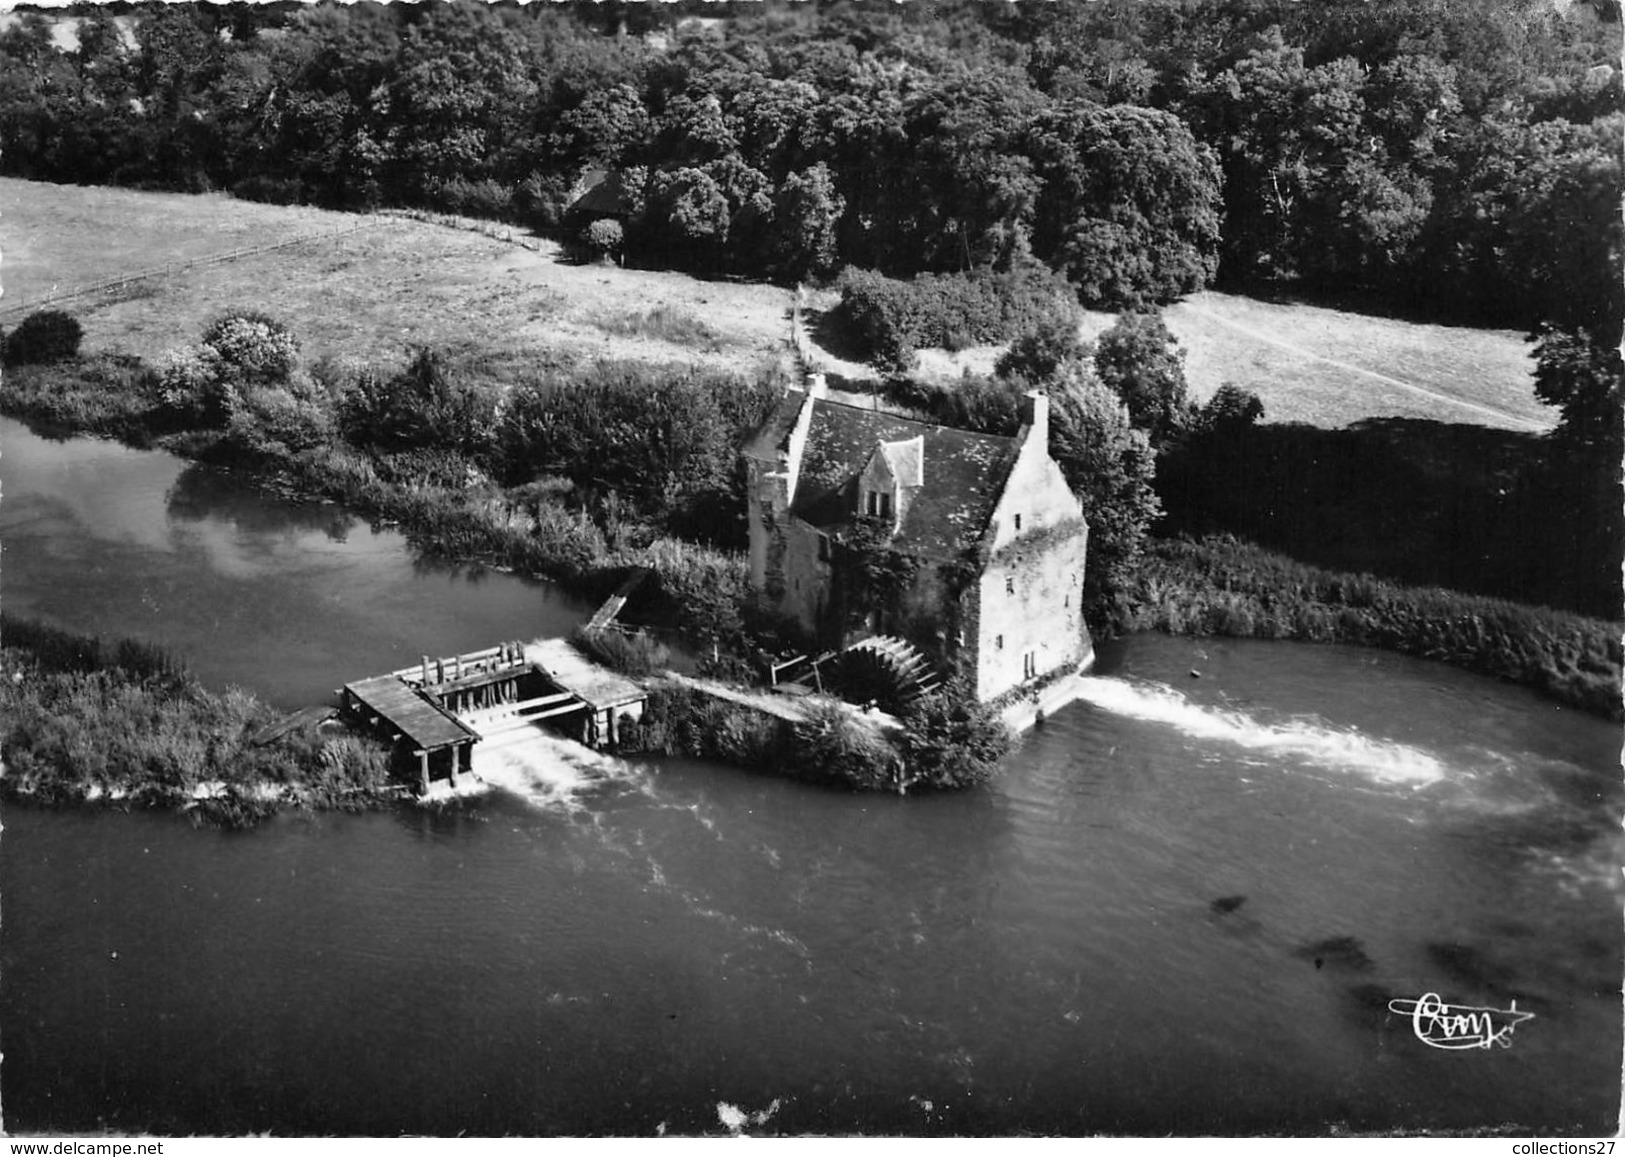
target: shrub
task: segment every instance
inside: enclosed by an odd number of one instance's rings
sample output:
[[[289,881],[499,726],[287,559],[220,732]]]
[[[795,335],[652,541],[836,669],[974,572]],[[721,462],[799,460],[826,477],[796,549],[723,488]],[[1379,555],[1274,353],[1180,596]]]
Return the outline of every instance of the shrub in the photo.
[[[534,172],[519,183],[513,194],[513,206],[519,221],[535,229],[554,229],[560,224],[570,203],[570,184],[562,175]]]
[[[1183,366],[1185,353],[1168,331],[1159,312],[1133,312],[1121,314],[1115,324],[1101,335],[1096,344],[1095,369],[1101,381],[1124,401],[1134,427],[1147,431],[1154,446],[1160,447],[1189,425],[1188,389]]]
[[[670,651],[657,640],[642,632],[628,633],[613,629],[589,630],[582,626],[571,634],[571,643],[602,664],[630,676],[648,676],[670,664]]]
[[[132,354],[100,353],[65,362],[15,368],[5,376],[6,408],[11,413],[25,415],[76,431],[105,434],[140,444],[150,433],[156,390],[156,376]]]
[[[3,360],[6,366],[43,364],[71,359],[77,356],[82,338],[82,326],[73,316],[61,310],[42,310],[28,316],[4,339]]]
[[[280,382],[286,380],[298,363],[299,343],[290,330],[280,321],[257,311],[242,310],[225,313],[215,318],[203,332],[203,344],[212,350],[218,361],[218,372],[239,384]]]
[[[1196,419],[1196,431],[1202,434],[1225,434],[1254,425],[1265,416],[1263,401],[1254,393],[1226,381],[1201,408]]]
[[[841,311],[869,357],[883,369],[903,374],[912,368],[919,348],[940,346],[955,349],[978,343],[996,343],[1043,324],[1076,324],[1081,315],[1066,281],[1037,263],[1025,263],[1002,273],[984,270],[961,274],[923,275],[911,281],[898,281],[870,271],[846,269],[837,282],[842,293]]]
[[[900,744],[908,784],[918,782],[934,788],[960,788],[987,783],[996,773],[1000,762],[1014,744],[1015,737],[996,711],[966,695],[939,693],[918,698],[905,713]]]
[[[438,183],[430,190],[429,199],[435,207],[447,213],[498,220],[509,220],[514,215],[514,194],[511,188],[489,179],[470,181],[457,176]]]
[[[1052,379],[1064,365],[1087,362],[1092,352],[1090,346],[1083,339],[1076,319],[1064,314],[1057,314],[1042,319],[1021,332],[997,361],[994,372],[1001,378],[1017,377],[1033,383],[1041,383]]]
[[[247,452],[276,457],[311,449],[327,444],[334,436],[335,426],[330,408],[308,397],[301,397],[282,386],[249,386],[238,394],[228,422],[228,435],[236,446]]]
[[[592,221],[583,232],[582,241],[596,257],[607,258],[619,253],[623,247],[624,237],[621,224],[615,220],[606,218]]]
[[[339,408],[340,427],[346,439],[355,444],[393,450],[432,447],[455,447],[470,453],[487,449],[493,439],[498,406],[494,393],[451,378],[440,352],[420,347],[405,368],[388,377],[372,372],[361,374],[342,399]]]
[[[831,781],[871,790],[889,787],[901,781],[901,768],[897,750],[873,727],[856,719],[848,708],[834,703],[814,702],[807,707],[805,721],[790,725],[794,741],[783,770],[799,778],[817,781]]]

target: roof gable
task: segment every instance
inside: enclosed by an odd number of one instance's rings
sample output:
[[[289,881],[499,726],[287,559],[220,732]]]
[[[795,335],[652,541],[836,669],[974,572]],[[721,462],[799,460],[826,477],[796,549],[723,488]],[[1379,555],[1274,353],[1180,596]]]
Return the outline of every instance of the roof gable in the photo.
[[[939,426],[819,399],[815,401],[791,512],[824,529],[836,529],[853,521],[856,510],[855,482],[878,447],[894,476],[905,486],[920,478],[924,483],[915,495],[893,541],[896,545],[931,555],[950,556],[977,545],[999,500],[1016,456],[1017,440]]]

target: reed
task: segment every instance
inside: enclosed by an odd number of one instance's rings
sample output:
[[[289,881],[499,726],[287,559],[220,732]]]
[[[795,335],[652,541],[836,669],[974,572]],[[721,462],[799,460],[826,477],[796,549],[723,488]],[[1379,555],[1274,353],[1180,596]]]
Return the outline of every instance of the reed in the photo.
[[[7,616],[0,642],[0,743],[7,756],[0,794],[45,802],[104,801],[189,807],[203,818],[229,826],[244,826],[283,806],[360,807],[391,797],[386,749],[367,737],[306,729],[256,745],[253,734],[276,718],[276,713],[247,692],[213,693],[183,674],[172,660],[145,644],[85,639]]]
[[[1614,720],[1625,719],[1621,696],[1622,648],[1619,625],[1570,613],[1434,588],[1404,586],[1363,574],[1348,574],[1308,566],[1227,536],[1154,542],[1129,589],[1120,594],[1114,613],[1117,629],[1346,643],[1381,648],[1436,660],[1527,686],[1562,702]]]
[[[634,677],[650,675],[669,666],[671,656],[668,647],[643,632],[629,633],[614,628],[591,630],[581,627],[572,632],[571,642],[584,652],[605,666]]]

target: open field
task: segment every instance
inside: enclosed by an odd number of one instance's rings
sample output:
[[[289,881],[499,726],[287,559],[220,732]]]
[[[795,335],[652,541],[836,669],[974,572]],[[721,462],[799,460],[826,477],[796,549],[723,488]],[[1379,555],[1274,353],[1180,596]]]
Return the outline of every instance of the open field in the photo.
[[[0,179],[0,281],[5,291],[0,307],[120,275],[206,259],[235,249],[311,237],[308,242],[216,264],[199,265],[63,304],[85,327],[87,350],[120,348],[146,357],[195,339],[209,318],[229,306],[258,308],[289,323],[309,356],[398,357],[414,345],[434,345],[473,358],[499,378],[531,364],[599,357],[681,362],[746,371],[784,354],[789,293],[771,286],[701,281],[683,274],[568,263],[553,243],[527,238],[532,250],[474,233],[394,216],[374,218],[238,201],[222,195],[186,196]],[[371,226],[335,238],[332,234],[368,222]]]
[[[1421,418],[1531,432],[1550,430],[1557,414],[1534,398],[1530,347],[1519,332],[1420,324],[1307,305],[1271,303],[1231,294],[1203,291],[1164,309],[1169,330],[1186,350],[1186,370],[1192,397],[1203,402],[1227,381],[1256,392],[1266,405],[1266,420],[1336,428],[1371,417]],[[919,376],[946,382],[969,372],[989,374],[1003,346],[977,346],[958,351],[921,350]],[[852,379],[877,378],[873,369],[830,355],[831,371]],[[1084,336],[1092,340],[1114,323],[1115,315],[1090,312],[1084,323]],[[814,298],[817,311],[833,309],[839,297],[829,292]]]
[[[394,216],[373,218],[238,201],[222,195],[188,196],[0,179],[0,308],[110,277],[203,260],[241,248],[312,238],[302,243],[217,264],[196,265],[64,305],[85,325],[87,350],[119,348],[147,356],[195,339],[207,319],[226,307],[258,307],[289,322],[311,355],[396,358],[413,345],[435,344],[502,377],[535,363],[608,356],[748,370],[784,355],[789,293],[768,285],[699,281],[685,274],[570,264],[550,241],[526,238],[530,249],[474,233]],[[1258,393],[1271,420],[1335,428],[1369,417],[1409,417],[1537,432],[1552,427],[1556,413],[1534,400],[1528,346],[1516,332],[1418,324],[1305,305],[1278,304],[1208,291],[1167,307],[1166,323],[1186,350],[1192,396],[1202,401],[1228,380]],[[1000,346],[921,352],[921,374],[941,378],[991,370]],[[873,376],[873,370],[825,352],[833,372],[855,380]],[[1113,322],[1111,314],[1089,314],[1084,329],[1091,339]],[[826,310],[836,302],[828,293],[816,295],[815,309]]]

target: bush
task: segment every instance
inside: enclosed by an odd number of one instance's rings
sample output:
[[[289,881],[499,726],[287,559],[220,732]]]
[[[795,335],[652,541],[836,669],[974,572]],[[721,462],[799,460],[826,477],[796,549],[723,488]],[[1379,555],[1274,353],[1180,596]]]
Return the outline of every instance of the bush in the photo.
[[[473,453],[489,450],[495,431],[497,401],[494,393],[451,378],[443,357],[435,350],[421,347],[404,369],[387,377],[370,371],[359,376],[339,404],[339,418],[344,437],[355,445],[390,450],[438,447],[450,447]]]
[[[489,179],[470,181],[457,177],[440,182],[430,190],[429,199],[433,206],[446,213],[497,220],[508,220],[514,216],[514,193],[511,188]]]
[[[1064,365],[1087,362],[1093,351],[1083,339],[1076,318],[1061,313],[1038,320],[1036,324],[1023,330],[996,363],[995,372],[1001,378],[1020,378],[1031,383],[1043,383],[1053,378]]]
[[[218,360],[218,372],[237,384],[275,383],[285,381],[299,363],[299,343],[287,326],[266,314],[250,310],[238,310],[219,315],[205,329],[202,340]]]
[[[606,218],[592,221],[583,232],[582,241],[596,257],[607,258],[619,253],[623,247],[624,237],[622,226],[618,221]]]
[[[76,319],[66,312],[57,310],[42,310],[28,316],[4,339],[3,362],[8,366],[52,363],[77,357],[82,339],[82,327]]]
[[[923,275],[911,281],[895,280],[871,271],[848,269],[840,275],[841,311],[869,357],[883,369],[904,374],[914,366],[918,349],[928,347],[964,348],[969,345],[998,343],[1042,325],[1078,324],[1079,309],[1065,280],[1037,263],[1026,263],[1003,273],[983,270],[962,274]]]
[[[901,746],[907,784],[920,783],[933,788],[962,788],[987,783],[997,772],[999,763],[1012,747],[1016,738],[996,711],[966,695],[939,693],[920,698],[904,713]]]
[[[1256,394],[1225,381],[1199,411],[1195,423],[1196,431],[1201,434],[1225,434],[1254,425],[1264,417],[1265,409],[1262,401]]]
[[[583,627],[575,630],[570,637],[572,643],[595,660],[612,669],[634,677],[650,675],[669,666],[671,653],[663,644],[643,632],[629,634],[615,629],[588,630]]]
[[[23,415],[76,431],[117,437],[142,445],[152,432],[157,377],[132,354],[100,353],[65,362],[15,368],[5,375],[5,407],[8,412]]]

